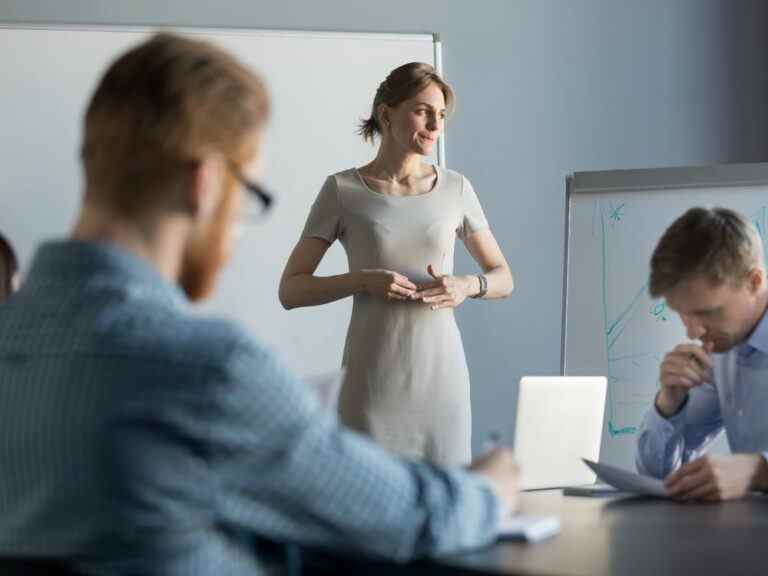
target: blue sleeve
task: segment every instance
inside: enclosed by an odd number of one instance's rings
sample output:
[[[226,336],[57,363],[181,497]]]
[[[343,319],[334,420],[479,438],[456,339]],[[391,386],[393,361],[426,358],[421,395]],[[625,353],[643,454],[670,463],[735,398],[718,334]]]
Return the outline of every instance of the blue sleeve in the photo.
[[[246,340],[238,345],[214,384],[217,419],[209,423],[214,466],[219,484],[217,507],[227,523],[274,539],[310,545],[341,547],[400,560],[482,546],[494,540],[502,508],[487,481],[462,469],[449,469],[397,458],[366,439],[340,427],[332,416],[320,409],[313,395],[268,351]]]
[[[705,383],[691,390],[682,409],[670,418],[666,418],[659,413],[654,404],[646,414],[640,428],[636,457],[636,466],[640,473],[663,479],[682,464],[698,457],[722,430],[723,426],[717,389],[710,383]]]

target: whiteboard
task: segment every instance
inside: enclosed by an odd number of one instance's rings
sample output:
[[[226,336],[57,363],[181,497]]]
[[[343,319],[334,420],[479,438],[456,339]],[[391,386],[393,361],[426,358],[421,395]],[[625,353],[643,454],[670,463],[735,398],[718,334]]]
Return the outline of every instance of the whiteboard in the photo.
[[[562,351],[562,373],[572,375],[605,375],[609,381],[600,461],[633,468],[638,427],[644,414],[651,405],[657,388],[659,366],[665,354],[679,343],[687,341],[684,328],[678,316],[667,309],[664,301],[651,298],[647,289],[651,254],[663,232],[679,216],[692,206],[723,206],[737,210],[754,222],[765,243],[768,233],[768,163],[703,167],[575,173],[567,182],[566,248]],[[722,435],[714,449],[723,452],[726,446]]]
[[[222,275],[216,294],[201,310],[224,315],[245,323],[258,337],[272,345],[299,374],[330,370],[340,365],[352,299],[318,307],[284,311],[277,298],[281,271],[302,229],[312,203],[327,175],[368,162],[377,150],[355,134],[359,119],[367,117],[378,85],[393,68],[410,61],[428,62],[440,70],[437,36],[347,33],[330,33],[188,28],[175,31],[216,42],[259,72],[266,80],[274,105],[264,144],[264,184],[277,195],[275,208],[268,221],[248,228],[236,247],[232,261]],[[122,27],[6,27],[0,27],[0,108],[4,117],[0,131],[0,229],[14,243],[25,271],[37,244],[44,239],[61,237],[70,231],[80,202],[82,181],[78,157],[81,133],[81,118],[89,97],[107,64],[126,48],[146,38],[153,30]],[[317,272],[324,275],[347,272],[348,265],[342,248],[337,243],[331,248]]]

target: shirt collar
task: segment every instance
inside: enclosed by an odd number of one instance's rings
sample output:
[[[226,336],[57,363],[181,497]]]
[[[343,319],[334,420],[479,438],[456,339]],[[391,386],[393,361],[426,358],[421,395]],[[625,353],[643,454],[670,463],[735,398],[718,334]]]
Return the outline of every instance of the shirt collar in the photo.
[[[748,355],[754,350],[758,350],[765,354],[768,354],[768,315],[765,311],[763,315],[746,341],[740,345],[739,352],[744,356]]]
[[[181,289],[161,276],[149,261],[128,250],[108,242],[86,242],[74,240],[44,242],[36,252],[32,265],[23,285],[60,281],[91,282],[117,284],[129,291],[140,291],[143,295],[173,306],[184,306],[188,304],[188,300]]]

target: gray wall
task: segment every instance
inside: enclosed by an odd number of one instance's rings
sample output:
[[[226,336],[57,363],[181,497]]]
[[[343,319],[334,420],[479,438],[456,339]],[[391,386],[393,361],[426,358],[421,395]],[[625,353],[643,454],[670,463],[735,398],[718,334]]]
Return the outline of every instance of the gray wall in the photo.
[[[497,237],[512,266],[517,286],[511,299],[501,302],[470,302],[460,309],[459,316],[472,376],[476,450],[489,430],[498,429],[506,439],[511,439],[517,380],[524,374],[553,374],[559,372],[565,175],[581,170],[759,161],[768,160],[768,36],[763,28],[768,19],[768,2],[742,0],[551,0],[450,2],[442,0],[343,1],[258,1],[136,0],[129,2],[87,0],[0,0],[0,21],[38,23],[94,23],[225,26],[267,28],[441,33],[445,74],[457,91],[460,109],[448,127],[447,156],[449,165],[472,178]],[[461,253],[456,270],[472,270],[470,258]]]

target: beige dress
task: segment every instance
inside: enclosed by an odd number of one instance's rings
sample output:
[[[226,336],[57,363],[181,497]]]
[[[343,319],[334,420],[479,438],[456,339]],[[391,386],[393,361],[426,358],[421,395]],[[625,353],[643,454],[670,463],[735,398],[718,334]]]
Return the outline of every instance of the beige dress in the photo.
[[[461,338],[452,309],[432,310],[422,302],[391,301],[363,294],[354,295],[353,308],[342,362],[347,370],[339,398],[339,416],[345,425],[372,436],[376,441],[394,452],[443,464],[457,465],[469,463],[471,455],[471,421],[470,382]],[[417,284],[432,280],[426,269],[431,263],[438,274],[453,274],[455,240],[489,226],[470,182],[458,172],[437,168],[437,180],[431,192],[415,196],[396,197],[376,192],[366,184],[355,168],[328,177],[312,208],[302,236],[320,238],[332,243],[338,238],[346,250],[350,271],[365,269],[386,269],[401,273]]]

